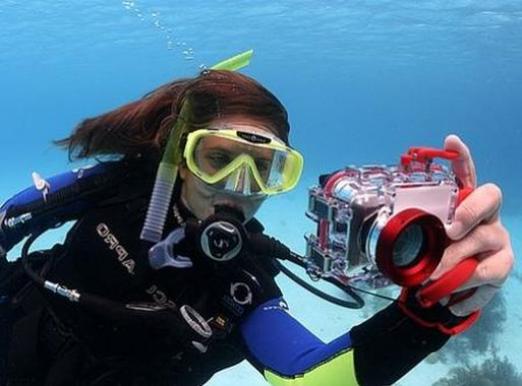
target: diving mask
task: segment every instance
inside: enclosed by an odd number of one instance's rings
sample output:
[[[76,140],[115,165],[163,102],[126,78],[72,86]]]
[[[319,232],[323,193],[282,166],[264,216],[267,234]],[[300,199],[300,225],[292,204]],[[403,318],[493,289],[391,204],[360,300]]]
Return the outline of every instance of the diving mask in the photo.
[[[184,150],[184,159],[189,170],[200,179],[218,189],[247,196],[258,195],[272,195],[285,192],[294,188],[298,182],[303,169],[303,158],[301,154],[287,146],[278,138],[267,133],[262,134],[238,130],[231,128],[217,129],[209,128],[195,131],[188,134]]]

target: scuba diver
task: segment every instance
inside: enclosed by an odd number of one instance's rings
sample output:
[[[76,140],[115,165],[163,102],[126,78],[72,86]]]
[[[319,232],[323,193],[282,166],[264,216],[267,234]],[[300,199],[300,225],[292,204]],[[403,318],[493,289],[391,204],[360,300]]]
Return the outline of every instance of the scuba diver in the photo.
[[[324,343],[293,318],[275,279],[278,273],[273,254],[285,247],[265,235],[263,226],[253,216],[267,197],[289,191],[297,184],[303,167],[303,157],[289,145],[288,113],[277,98],[254,79],[228,69],[208,69],[193,78],[173,81],[126,105],[80,123],[69,137],[57,142],[78,159],[98,158],[98,164],[46,179],[33,173],[35,185],[8,200],[0,209],[0,246],[3,252],[0,268],[0,385],[203,385],[217,372],[247,359],[273,385],[389,385],[398,380],[429,354],[440,349],[472,312],[482,308],[505,280],[514,262],[509,236],[499,219],[500,190],[492,183],[477,188],[458,209],[451,235],[456,242],[447,249],[433,281],[449,270],[467,255],[480,256],[476,272],[462,289],[478,288],[474,295],[451,302],[441,302],[427,309],[418,306],[413,292],[406,298],[407,312],[395,302],[329,343]],[[476,185],[473,163],[466,146],[455,136],[449,136],[444,147],[460,151],[464,155],[452,164],[463,185]],[[75,220],[64,242],[48,250],[29,252],[30,243],[45,230]],[[7,260],[6,253],[26,236],[31,234],[19,260]]]

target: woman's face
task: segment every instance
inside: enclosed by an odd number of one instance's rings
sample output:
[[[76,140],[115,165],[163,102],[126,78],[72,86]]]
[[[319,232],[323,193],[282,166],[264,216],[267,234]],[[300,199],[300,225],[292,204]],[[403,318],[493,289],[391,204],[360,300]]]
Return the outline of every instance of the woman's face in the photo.
[[[266,198],[266,196],[252,196],[246,197],[239,194],[230,193],[216,189],[206,183],[190,172],[184,163],[179,169],[180,176],[183,181],[181,195],[184,205],[199,219],[204,219],[213,214],[215,205],[226,205],[241,210],[247,221],[251,219]],[[245,117],[229,117],[213,121],[209,127],[220,129],[229,128],[238,129],[242,131],[264,134],[275,134],[267,126],[251,118]]]

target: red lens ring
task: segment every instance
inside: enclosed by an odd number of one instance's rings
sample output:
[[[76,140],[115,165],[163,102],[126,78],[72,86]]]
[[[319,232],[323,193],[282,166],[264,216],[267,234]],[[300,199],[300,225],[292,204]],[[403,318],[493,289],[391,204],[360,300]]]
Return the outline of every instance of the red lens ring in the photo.
[[[411,208],[403,211],[392,217],[381,231],[377,244],[376,251],[376,262],[379,269],[394,282],[400,286],[409,287],[417,286],[424,282],[431,274],[437,266],[441,259],[448,240],[446,234],[444,227],[440,220],[435,216],[416,208]],[[405,267],[396,267],[393,263],[393,252],[395,244],[403,231],[412,224],[417,224],[422,228],[424,236],[424,245],[422,249],[422,255],[416,259],[418,261]]]

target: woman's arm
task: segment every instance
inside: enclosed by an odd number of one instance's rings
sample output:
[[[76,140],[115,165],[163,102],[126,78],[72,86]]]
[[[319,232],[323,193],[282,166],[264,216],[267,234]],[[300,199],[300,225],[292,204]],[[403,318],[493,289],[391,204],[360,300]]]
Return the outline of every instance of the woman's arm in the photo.
[[[258,306],[241,325],[241,332],[248,350],[248,357],[250,361],[272,385],[328,386],[390,385],[407,373],[430,353],[441,348],[450,337],[435,329],[419,326],[400,311],[395,302],[369,319],[329,343],[324,343],[309,331],[290,315],[283,299],[275,299]]]

